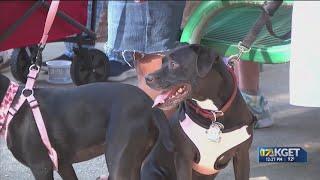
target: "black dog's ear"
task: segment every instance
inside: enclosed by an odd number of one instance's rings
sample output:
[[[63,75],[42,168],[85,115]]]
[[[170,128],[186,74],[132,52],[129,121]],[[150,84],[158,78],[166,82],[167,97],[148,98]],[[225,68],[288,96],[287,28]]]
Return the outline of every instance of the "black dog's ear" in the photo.
[[[193,44],[189,46],[195,51],[198,56],[196,64],[197,68],[196,68],[198,76],[202,78],[206,76],[212,68],[213,64],[217,58],[218,56],[218,54],[211,48],[197,44]]]

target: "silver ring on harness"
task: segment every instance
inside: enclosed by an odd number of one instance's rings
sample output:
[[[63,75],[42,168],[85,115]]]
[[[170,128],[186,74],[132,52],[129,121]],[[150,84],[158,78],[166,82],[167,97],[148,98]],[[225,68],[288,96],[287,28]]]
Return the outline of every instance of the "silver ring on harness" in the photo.
[[[29,67],[29,71],[33,70],[37,71],[37,74],[40,70],[40,66],[36,65],[37,64],[33,64]]]
[[[34,92],[33,89],[28,89],[24,88],[22,91],[22,95],[27,98],[27,97],[32,96],[33,96]]]
[[[218,126],[220,130],[223,130],[224,129],[224,125],[222,123],[218,122],[213,122],[212,125],[214,125]]]

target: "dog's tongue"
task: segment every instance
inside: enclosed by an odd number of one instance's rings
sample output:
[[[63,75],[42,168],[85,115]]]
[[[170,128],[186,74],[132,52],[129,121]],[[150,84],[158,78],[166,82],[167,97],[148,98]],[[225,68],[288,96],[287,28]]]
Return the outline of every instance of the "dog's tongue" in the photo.
[[[170,95],[171,91],[167,91],[169,92],[166,92],[157,96],[154,101],[154,103],[152,107],[155,107],[159,105],[159,104],[163,104],[169,95]]]

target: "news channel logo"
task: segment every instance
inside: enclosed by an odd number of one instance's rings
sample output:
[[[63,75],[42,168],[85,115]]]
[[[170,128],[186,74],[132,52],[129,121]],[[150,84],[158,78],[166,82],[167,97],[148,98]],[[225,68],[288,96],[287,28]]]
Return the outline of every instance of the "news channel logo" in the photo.
[[[299,147],[259,147],[258,150],[258,158],[259,162],[307,162],[307,153],[303,148]]]

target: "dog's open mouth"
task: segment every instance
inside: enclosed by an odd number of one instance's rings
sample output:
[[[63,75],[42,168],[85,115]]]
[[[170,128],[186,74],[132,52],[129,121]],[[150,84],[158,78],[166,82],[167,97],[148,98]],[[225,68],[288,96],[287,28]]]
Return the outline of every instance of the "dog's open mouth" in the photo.
[[[182,84],[177,86],[176,86],[167,91],[162,92],[162,93],[155,98],[154,102],[153,107],[158,107],[165,110],[170,109],[175,107],[181,102],[187,98],[191,91],[191,85],[187,84]]]

